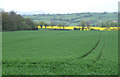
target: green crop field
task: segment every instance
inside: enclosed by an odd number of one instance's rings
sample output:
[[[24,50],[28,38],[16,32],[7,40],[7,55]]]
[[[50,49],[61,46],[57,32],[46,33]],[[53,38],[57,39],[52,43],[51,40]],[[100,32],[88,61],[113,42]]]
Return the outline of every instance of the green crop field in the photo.
[[[40,30],[36,31],[19,31],[7,32],[3,32],[2,43],[2,55],[3,60],[2,71],[3,75],[117,75],[118,73],[118,35],[117,31],[65,31]]]

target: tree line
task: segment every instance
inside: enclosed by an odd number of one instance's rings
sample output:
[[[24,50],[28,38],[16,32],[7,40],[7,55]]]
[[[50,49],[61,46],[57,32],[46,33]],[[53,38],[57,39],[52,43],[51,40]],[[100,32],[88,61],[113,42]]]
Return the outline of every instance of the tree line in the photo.
[[[5,31],[10,31],[23,30],[34,30],[38,27],[35,27],[38,25],[34,22],[29,18],[24,18],[20,15],[15,13],[14,11],[8,12],[2,11],[2,30]]]
[[[102,22],[98,25],[96,26],[101,27],[109,27],[107,28],[114,27],[118,27],[118,22],[116,20],[115,22],[111,21],[104,21],[106,22]],[[92,27],[91,23],[89,22],[91,21],[81,21],[79,25],[77,26],[82,26],[82,30],[84,30],[85,27],[87,27],[89,31],[90,27]]]
[[[100,24],[95,26],[102,27],[109,27],[107,28],[112,27],[118,27],[118,22],[109,21],[105,21],[105,22],[98,23]],[[82,28],[80,29],[84,30],[85,28],[86,26],[89,31],[90,27],[92,27],[91,23],[89,22],[91,21],[82,21],[76,26],[81,26]],[[37,24],[40,26],[41,26],[41,29],[44,25],[46,29],[47,26],[53,26],[51,27],[56,26],[56,25],[57,24],[53,23],[52,22],[48,24],[48,23],[42,21]],[[60,23],[59,25],[58,23],[57,26],[62,27],[63,27],[63,30],[66,25],[66,23]],[[78,30],[76,27],[74,30]]]
[[[116,20],[115,22],[111,21],[106,21],[99,24],[100,27],[118,27],[118,22]]]

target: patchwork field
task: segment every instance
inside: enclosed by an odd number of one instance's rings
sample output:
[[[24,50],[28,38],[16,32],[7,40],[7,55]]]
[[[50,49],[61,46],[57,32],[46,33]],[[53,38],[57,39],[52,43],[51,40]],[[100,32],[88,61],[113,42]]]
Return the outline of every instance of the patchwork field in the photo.
[[[118,73],[118,35],[117,31],[55,31],[49,30],[51,31],[44,30],[40,30],[42,31],[19,31],[7,32],[3,32],[2,43],[2,53],[3,63],[2,67],[3,69],[2,71],[3,75],[117,75]]]

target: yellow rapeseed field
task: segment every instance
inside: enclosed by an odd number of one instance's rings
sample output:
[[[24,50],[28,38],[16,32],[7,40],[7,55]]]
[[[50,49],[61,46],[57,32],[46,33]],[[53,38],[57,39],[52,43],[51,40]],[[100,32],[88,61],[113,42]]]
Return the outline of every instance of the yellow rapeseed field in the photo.
[[[105,30],[109,31],[114,30],[120,30],[120,27],[91,27],[87,28],[89,27],[84,27],[84,30],[100,30],[101,31]],[[82,27],[78,26],[66,26],[62,27],[56,26],[48,26],[45,28],[51,29],[71,29],[71,30],[75,28],[80,28],[81,31],[82,29]],[[36,27],[41,28],[40,26],[38,26]],[[46,27],[44,26],[41,27],[44,28]]]

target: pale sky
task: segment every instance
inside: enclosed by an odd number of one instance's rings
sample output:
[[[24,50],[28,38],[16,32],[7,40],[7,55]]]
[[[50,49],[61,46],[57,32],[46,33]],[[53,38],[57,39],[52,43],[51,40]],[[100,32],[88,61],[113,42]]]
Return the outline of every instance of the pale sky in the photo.
[[[114,12],[118,11],[118,4],[119,0],[0,0],[0,8],[2,8],[6,11],[10,11],[12,10],[17,12],[18,11],[26,12],[33,11],[42,11],[46,13],[73,13],[88,12],[103,12],[105,11],[110,12]]]

